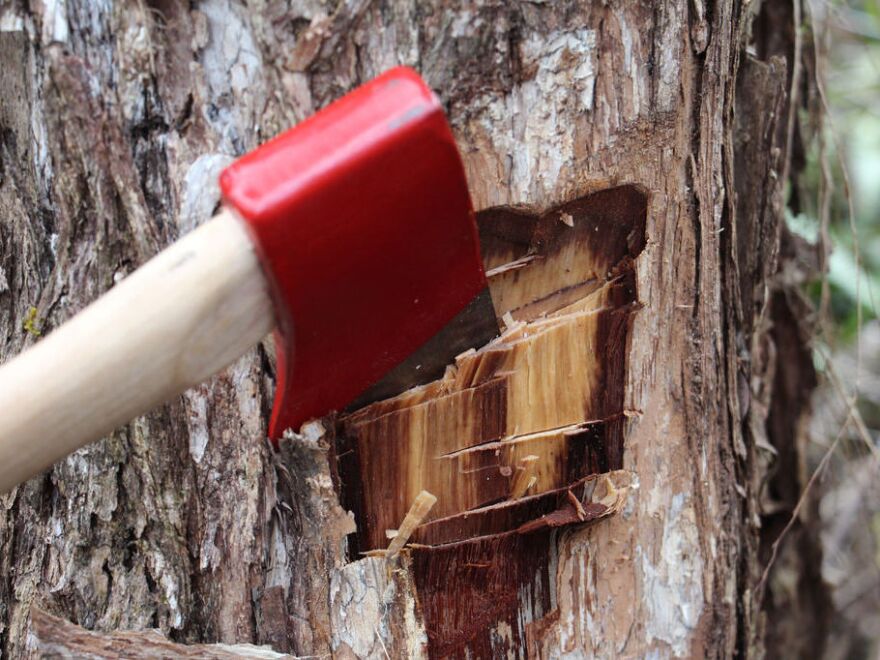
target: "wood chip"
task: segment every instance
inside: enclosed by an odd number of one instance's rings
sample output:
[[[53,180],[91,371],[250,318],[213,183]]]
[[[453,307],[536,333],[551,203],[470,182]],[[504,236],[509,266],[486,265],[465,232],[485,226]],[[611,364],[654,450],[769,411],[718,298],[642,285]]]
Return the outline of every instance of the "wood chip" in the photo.
[[[531,254],[491,269],[486,272],[486,278],[492,278],[510,271],[517,270],[526,266],[533,261],[544,259],[542,255],[535,254]]]
[[[514,500],[521,498],[537,483],[537,478],[534,474],[537,467],[537,463],[539,456],[531,454],[524,457],[518,461],[516,470],[510,492],[509,499]]]
[[[618,502],[620,495],[617,489],[608,475],[604,475],[602,482],[606,490],[605,496],[598,500],[598,503],[605,505],[606,507],[613,508]]]
[[[580,501],[574,493],[569,489],[566,493],[568,500],[574,508],[576,513],[579,520],[582,521],[586,520],[587,516],[586,512],[583,506]]]
[[[423,489],[417,496],[404,519],[399,527],[395,536],[389,545],[386,551],[386,558],[390,560],[396,557],[417,527],[421,524],[432,508],[437,500],[436,496]]]

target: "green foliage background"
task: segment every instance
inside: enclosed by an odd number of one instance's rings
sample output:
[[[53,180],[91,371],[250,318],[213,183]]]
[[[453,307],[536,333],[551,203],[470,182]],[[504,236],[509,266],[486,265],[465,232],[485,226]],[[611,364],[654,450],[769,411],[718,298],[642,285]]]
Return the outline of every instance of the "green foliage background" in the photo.
[[[824,319],[823,328],[833,342],[855,342],[860,316],[863,323],[877,318],[880,289],[880,0],[847,3],[840,0],[828,3],[815,0],[810,5],[815,14],[813,25],[820,25],[824,33],[815,36],[828,107],[820,141],[815,141],[807,150],[807,165],[801,184],[801,213],[788,217],[791,228],[812,242],[819,240],[822,226],[822,176],[823,140],[826,160],[832,179],[828,227],[831,251],[828,260],[828,318]],[[818,309],[822,308],[822,282],[816,281],[810,290]],[[809,117],[802,117],[802,122],[810,122]],[[850,219],[850,201],[853,213]]]

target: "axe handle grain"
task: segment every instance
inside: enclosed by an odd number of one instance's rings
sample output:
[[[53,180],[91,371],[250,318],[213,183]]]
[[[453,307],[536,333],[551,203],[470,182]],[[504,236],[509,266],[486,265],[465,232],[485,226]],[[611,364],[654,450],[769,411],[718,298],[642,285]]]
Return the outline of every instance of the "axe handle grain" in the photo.
[[[266,282],[252,244],[241,222],[226,210],[155,257],[66,324],[0,368],[0,494],[35,475],[78,448],[98,438],[219,371],[260,341],[273,326],[273,312]]]

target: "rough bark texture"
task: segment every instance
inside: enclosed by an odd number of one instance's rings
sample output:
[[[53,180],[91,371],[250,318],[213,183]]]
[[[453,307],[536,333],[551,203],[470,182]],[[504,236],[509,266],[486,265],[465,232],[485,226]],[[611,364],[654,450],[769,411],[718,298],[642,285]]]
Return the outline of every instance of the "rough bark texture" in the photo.
[[[106,634],[88,631],[58,617],[49,614],[36,607],[31,607],[31,628],[41,652],[48,657],[103,659],[112,660],[118,658],[154,658],[158,660],[170,658],[197,658],[205,660],[233,660],[237,658],[247,660],[296,658],[288,654],[279,654],[265,647],[243,644],[239,645],[205,644],[182,645],[171,642],[154,630],[139,632],[130,631]]]
[[[784,458],[780,471],[798,464],[801,418],[811,380],[780,266],[783,173],[790,157],[787,96],[793,53],[785,32],[767,29],[782,2],[720,3],[686,0],[655,3],[254,0],[46,0],[16,1],[0,8],[0,358],[7,359],[78,310],[176,237],[209,217],[219,202],[215,176],[235,157],[393,64],[418,68],[445,103],[462,150],[476,208],[527,208],[536,216],[605,188],[630,184],[645,192],[645,245],[633,262],[639,312],[632,316],[618,411],[629,413],[620,452],[598,472],[621,466],[633,478],[626,506],[616,515],[547,533],[543,569],[554,588],[520,633],[488,621],[485,629],[515,656],[687,657],[761,655],[766,631],[757,586],[768,538],[761,535],[762,490],[776,451]],[[216,378],[57,465],[53,470],[0,499],[0,650],[9,657],[36,655],[56,647],[30,616],[32,604],[91,631],[160,629],[174,643],[268,644],[279,653],[348,657],[437,655],[448,650],[426,631],[425,563],[417,548],[390,568],[382,557],[351,556],[347,548],[357,520],[341,506],[331,459],[337,442],[335,421],[310,424],[273,452],[263,438],[274,381],[269,345],[258,347]],[[808,608],[790,614],[814,626],[826,595],[814,580]],[[772,649],[786,648],[784,600],[774,600]],[[536,546],[507,536],[495,552],[522,555]],[[822,644],[822,628],[811,627],[810,649]],[[805,527],[798,543],[816,551]],[[781,495],[790,511],[796,491]],[[529,605],[523,592],[513,609]]]

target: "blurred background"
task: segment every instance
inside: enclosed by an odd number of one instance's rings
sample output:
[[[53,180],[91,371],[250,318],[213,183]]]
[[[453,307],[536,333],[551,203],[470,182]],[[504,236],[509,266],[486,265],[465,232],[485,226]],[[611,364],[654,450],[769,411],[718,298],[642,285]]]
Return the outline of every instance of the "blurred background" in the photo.
[[[820,384],[814,398],[805,476],[816,475],[811,487],[817,500],[823,552],[822,573],[831,590],[833,609],[827,658],[880,658],[880,451],[880,322],[877,317],[880,288],[880,0],[807,0],[803,7],[813,34],[804,34],[804,48],[814,49],[811,59],[819,84],[802,112],[800,123],[813,138],[804,146],[805,167],[799,181],[788,192],[790,229],[816,247],[817,266],[826,273],[807,282],[805,292],[816,310],[813,354]]]

